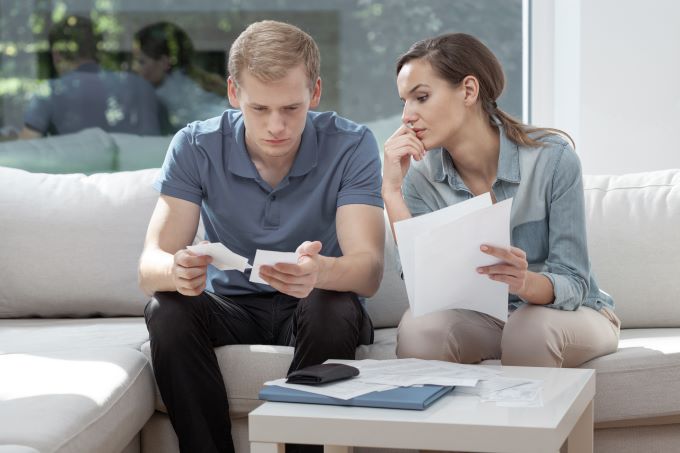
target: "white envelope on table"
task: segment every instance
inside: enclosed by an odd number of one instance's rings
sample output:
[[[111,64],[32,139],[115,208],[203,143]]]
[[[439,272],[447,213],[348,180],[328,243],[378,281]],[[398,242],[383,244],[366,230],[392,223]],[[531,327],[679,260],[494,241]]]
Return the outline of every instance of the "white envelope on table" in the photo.
[[[278,263],[282,263],[297,264],[299,256],[296,252],[284,252],[264,250],[257,249],[249,281],[256,283],[269,284],[259,276],[260,268],[263,265],[267,265],[272,266]]]
[[[242,272],[251,267],[248,263],[247,258],[237,254],[228,249],[224,244],[218,242],[216,243],[204,243],[188,246],[187,249],[194,253],[211,256],[213,258],[212,265],[221,270],[238,270]]]
[[[490,194],[487,193],[461,203],[421,216],[395,223],[395,228],[410,307],[414,317],[437,311],[452,308],[470,309],[489,314],[501,320],[507,320],[508,285],[504,283],[494,281],[476,271],[477,267],[499,263],[497,259],[480,251],[480,245],[485,244],[506,248],[510,248],[510,217],[512,198],[492,205]]]

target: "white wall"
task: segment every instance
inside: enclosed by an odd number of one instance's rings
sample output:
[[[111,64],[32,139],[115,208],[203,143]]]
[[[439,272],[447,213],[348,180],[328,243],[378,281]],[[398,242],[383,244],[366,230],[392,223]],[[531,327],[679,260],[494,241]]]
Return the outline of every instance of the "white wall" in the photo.
[[[532,124],[563,128],[574,136],[585,174],[618,174],[680,167],[680,144],[676,136],[680,129],[680,2],[675,0],[533,0],[532,5]]]

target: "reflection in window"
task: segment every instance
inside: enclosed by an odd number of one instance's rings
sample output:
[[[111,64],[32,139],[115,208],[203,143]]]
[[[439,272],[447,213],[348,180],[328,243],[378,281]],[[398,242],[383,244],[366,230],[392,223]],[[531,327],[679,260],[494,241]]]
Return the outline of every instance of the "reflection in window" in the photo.
[[[116,135],[118,146],[124,146],[123,134],[148,135],[147,145],[139,150],[140,164],[161,166],[163,152],[171,135],[189,122],[215,116],[228,106],[226,95],[226,55],[233,40],[251,22],[264,19],[280,20],[297,25],[315,38],[321,51],[323,88],[320,110],[331,110],[372,128],[379,142],[384,141],[398,125],[401,109],[395,86],[395,59],[417,40],[447,32],[466,32],[479,37],[499,58],[506,72],[507,83],[505,93],[498,103],[504,110],[518,117],[522,117],[522,0],[430,0],[418,2],[394,0],[206,0],[189,5],[167,0],[137,0],[133,2],[118,0],[41,0],[33,2],[0,2],[0,133],[5,141],[13,137],[26,126],[41,136],[63,135],[94,127]],[[92,56],[79,66],[64,67],[50,42],[50,29],[81,16],[92,24]],[[83,51],[73,40],[62,45],[62,53]],[[13,143],[0,143],[0,165],[3,165],[3,154]],[[87,93],[84,101],[74,101],[77,91]],[[140,155],[150,149],[159,157],[152,159]],[[77,116],[79,110],[85,112],[85,121]],[[43,109],[51,115],[30,113]],[[56,96],[62,96],[58,101],[45,101]],[[101,171],[116,171],[115,166]]]

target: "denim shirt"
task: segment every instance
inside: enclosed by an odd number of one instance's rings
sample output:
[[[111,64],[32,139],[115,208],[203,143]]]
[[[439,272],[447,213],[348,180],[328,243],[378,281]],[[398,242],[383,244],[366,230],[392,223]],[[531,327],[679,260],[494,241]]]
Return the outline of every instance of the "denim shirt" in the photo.
[[[544,145],[540,147],[519,146],[507,138],[500,126],[500,148],[497,174],[492,190],[497,201],[513,198],[510,223],[512,245],[525,251],[530,270],[546,276],[553,284],[555,300],[546,307],[564,310],[575,310],[584,305],[598,310],[604,307],[613,308],[612,297],[600,290],[592,274],[587,248],[584,199],[580,161],[571,146],[560,136],[552,135],[538,139]],[[405,178],[402,189],[405,200],[413,216],[425,214],[474,197],[457,172],[449,153],[440,148],[428,152],[423,160],[413,163]],[[509,294],[509,307],[512,311],[526,302],[515,295]]]

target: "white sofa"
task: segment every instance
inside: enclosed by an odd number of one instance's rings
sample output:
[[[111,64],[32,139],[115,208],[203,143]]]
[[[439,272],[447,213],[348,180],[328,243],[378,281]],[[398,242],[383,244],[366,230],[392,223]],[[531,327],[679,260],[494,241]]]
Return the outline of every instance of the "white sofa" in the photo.
[[[141,315],[147,298],[137,289],[136,268],[146,227],[158,194],[150,186],[157,169],[94,175],[47,175],[0,167],[0,339],[0,453],[25,452],[171,453],[177,451],[176,439],[155,388],[149,360],[148,335]],[[589,241],[593,266],[602,288],[613,294],[624,327],[618,352],[583,365],[597,369],[597,392],[595,402],[596,452],[680,452],[680,277],[680,169],[622,176],[586,176],[585,183]],[[247,452],[247,413],[259,404],[256,395],[263,381],[284,375],[292,355],[292,348],[256,345],[241,345],[216,348],[230,398],[234,438],[238,452]],[[379,293],[366,304],[377,328],[375,345],[358,348],[357,357],[394,358],[395,328],[407,304],[404,287],[396,272],[393,243],[388,235],[385,277]]]

